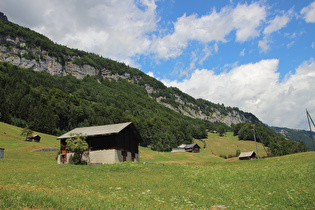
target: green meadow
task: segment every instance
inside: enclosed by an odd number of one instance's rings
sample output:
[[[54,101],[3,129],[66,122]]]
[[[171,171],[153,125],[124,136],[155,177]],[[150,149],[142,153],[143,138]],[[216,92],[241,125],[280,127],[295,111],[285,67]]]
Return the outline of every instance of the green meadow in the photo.
[[[246,161],[238,161],[237,158],[225,159],[218,157],[222,155],[233,155],[237,149],[244,151],[250,151],[255,149],[253,142],[247,142],[239,141],[229,133],[224,137],[220,137],[216,134],[209,134],[205,149],[202,141],[196,141],[201,147],[201,152],[196,154],[190,153],[164,153],[152,151],[148,148],[140,148],[140,163],[122,163],[98,166],[62,165],[55,164],[57,152],[32,152],[37,149],[53,147],[58,148],[59,144],[55,136],[39,134],[42,138],[40,143],[28,142],[24,141],[24,137],[20,136],[21,129],[4,123],[0,123],[0,148],[5,148],[4,158],[0,160],[0,209],[141,209],[209,209],[215,205],[224,205],[229,209],[315,209],[315,152],[302,153],[285,156]],[[260,156],[265,156],[263,148],[260,144],[258,148]]]

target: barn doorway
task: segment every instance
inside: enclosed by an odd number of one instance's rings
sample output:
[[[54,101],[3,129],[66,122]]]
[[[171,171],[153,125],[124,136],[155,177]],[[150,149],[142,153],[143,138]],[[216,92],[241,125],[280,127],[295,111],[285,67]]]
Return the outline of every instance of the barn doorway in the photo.
[[[67,154],[61,154],[60,157],[60,161],[62,164],[67,163]]]
[[[122,151],[123,161],[124,163],[127,159],[127,151]]]

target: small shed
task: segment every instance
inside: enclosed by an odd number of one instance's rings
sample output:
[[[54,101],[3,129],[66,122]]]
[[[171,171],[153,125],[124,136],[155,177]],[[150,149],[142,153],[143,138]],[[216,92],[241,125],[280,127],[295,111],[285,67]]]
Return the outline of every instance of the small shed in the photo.
[[[0,148],[0,158],[3,158],[4,156],[4,151],[5,149],[4,148]]]
[[[182,144],[176,148],[172,149],[172,152],[188,152],[199,153],[200,151],[200,146],[197,144]]]
[[[242,152],[239,156],[239,160],[251,160],[256,159],[256,153],[252,151],[250,152]]]
[[[67,145],[66,140],[72,137],[71,134],[77,134],[81,133],[86,136],[86,141],[88,145],[88,150],[84,154],[84,158],[87,163],[91,165],[96,164],[109,164],[119,162],[130,161],[135,162],[139,162],[139,153],[138,146],[142,139],[138,131],[132,122],[128,122],[126,123],[114,124],[108,125],[96,126],[88,127],[76,128],[68,132],[57,138],[57,140],[60,140],[60,149],[61,153],[57,159],[58,164],[69,163],[73,154],[71,151],[67,150]]]

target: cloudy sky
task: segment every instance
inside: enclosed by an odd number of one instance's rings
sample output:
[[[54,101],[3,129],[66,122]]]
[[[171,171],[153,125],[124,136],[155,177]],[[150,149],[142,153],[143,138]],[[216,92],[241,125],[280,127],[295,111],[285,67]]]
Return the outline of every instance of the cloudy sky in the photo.
[[[196,98],[201,98],[228,106],[237,107],[246,112],[251,112],[268,125],[302,129],[307,129],[306,108],[315,119],[315,0],[261,0],[257,1],[233,0],[75,0],[0,0],[0,11],[6,14],[10,21],[32,29],[45,35],[57,43],[91,52],[126,63],[158,79],[168,86],[174,86]]]

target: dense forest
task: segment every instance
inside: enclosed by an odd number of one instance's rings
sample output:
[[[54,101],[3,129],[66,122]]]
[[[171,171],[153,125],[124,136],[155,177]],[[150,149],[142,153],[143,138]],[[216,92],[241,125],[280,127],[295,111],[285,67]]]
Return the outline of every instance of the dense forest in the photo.
[[[254,141],[260,142],[265,145],[268,156],[280,156],[300,152],[308,151],[306,145],[302,142],[298,142],[286,139],[282,136],[280,136],[276,133],[269,127],[264,126],[266,125],[260,124],[244,123],[240,123],[235,125],[233,129],[234,135],[238,135],[239,140],[243,140]]]

